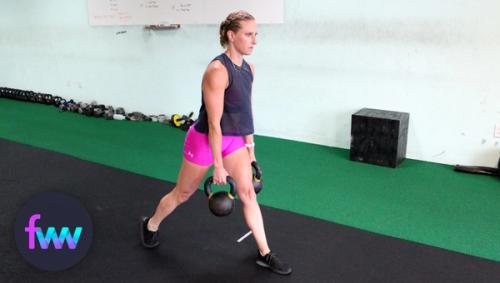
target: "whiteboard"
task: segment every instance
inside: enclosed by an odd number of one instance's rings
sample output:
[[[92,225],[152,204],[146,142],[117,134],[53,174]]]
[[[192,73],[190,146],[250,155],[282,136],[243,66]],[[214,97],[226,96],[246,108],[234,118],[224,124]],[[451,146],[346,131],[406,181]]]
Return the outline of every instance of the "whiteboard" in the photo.
[[[93,26],[114,25],[144,25],[175,24],[219,24],[231,12],[239,10],[245,10],[254,16],[258,23],[271,24],[283,23],[284,0],[171,0],[88,0],[88,10],[89,24]]]

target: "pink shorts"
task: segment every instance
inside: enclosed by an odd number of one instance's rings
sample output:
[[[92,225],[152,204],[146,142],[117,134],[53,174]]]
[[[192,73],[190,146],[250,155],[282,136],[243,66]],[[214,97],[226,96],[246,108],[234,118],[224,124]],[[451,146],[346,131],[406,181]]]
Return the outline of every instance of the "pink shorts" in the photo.
[[[189,129],[186,135],[184,145],[184,157],[189,161],[198,165],[203,166],[208,166],[212,165],[214,160],[209,142],[208,135],[200,132],[196,131],[193,124]],[[245,144],[243,136],[222,136],[222,158],[241,148],[245,146]]]

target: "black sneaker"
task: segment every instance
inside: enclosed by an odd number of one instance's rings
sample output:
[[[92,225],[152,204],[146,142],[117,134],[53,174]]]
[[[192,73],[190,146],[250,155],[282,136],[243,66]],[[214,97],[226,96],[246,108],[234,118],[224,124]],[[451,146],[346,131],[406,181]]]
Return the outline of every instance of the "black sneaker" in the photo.
[[[148,231],[147,225],[150,218],[148,217],[142,217],[140,221],[140,229],[141,243],[144,247],[149,248],[154,248],[158,246],[160,244],[159,239],[159,231],[153,232],[149,230]]]
[[[274,272],[282,275],[286,275],[291,274],[292,270],[291,266],[289,264],[285,263],[278,258],[277,254],[270,252],[264,256],[261,256],[259,251],[258,253],[258,257],[256,261],[256,263],[260,266],[267,268]]]

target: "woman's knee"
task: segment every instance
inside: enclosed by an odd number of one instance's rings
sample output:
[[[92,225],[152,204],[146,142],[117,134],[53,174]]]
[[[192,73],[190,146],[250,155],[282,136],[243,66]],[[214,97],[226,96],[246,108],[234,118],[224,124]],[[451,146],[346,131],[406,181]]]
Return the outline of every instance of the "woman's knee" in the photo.
[[[178,204],[181,204],[189,200],[189,199],[196,190],[196,188],[194,189],[177,189],[176,192],[176,200]]]
[[[252,184],[244,184],[246,185],[238,186],[238,195],[240,199],[243,203],[256,201],[256,194],[255,192]]]
[[[160,205],[164,206],[168,206],[168,203],[172,203],[173,202],[176,206],[181,204],[185,202],[189,199],[196,189],[192,190],[184,190],[178,187],[175,187],[171,192],[161,199]]]

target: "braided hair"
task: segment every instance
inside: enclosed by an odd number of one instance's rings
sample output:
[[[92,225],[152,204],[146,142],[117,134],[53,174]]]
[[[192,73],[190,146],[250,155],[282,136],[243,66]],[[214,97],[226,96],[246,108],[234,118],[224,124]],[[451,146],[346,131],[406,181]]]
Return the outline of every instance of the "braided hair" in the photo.
[[[227,45],[229,41],[227,35],[227,31],[232,31],[236,33],[241,27],[240,23],[241,21],[250,20],[255,20],[255,19],[252,15],[245,11],[239,11],[229,14],[227,17],[223,22],[221,22],[219,30],[220,42],[221,46],[225,48]]]

